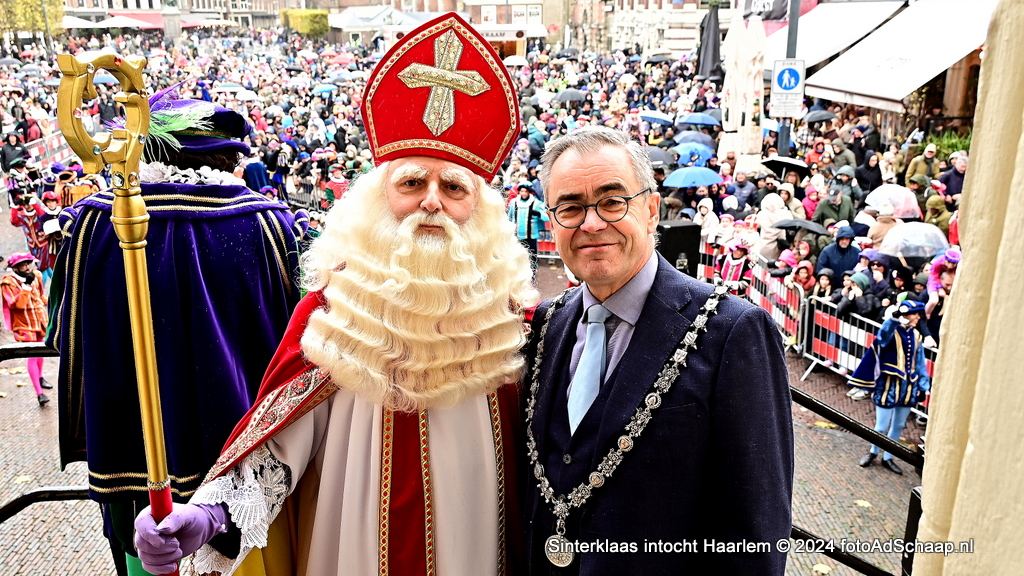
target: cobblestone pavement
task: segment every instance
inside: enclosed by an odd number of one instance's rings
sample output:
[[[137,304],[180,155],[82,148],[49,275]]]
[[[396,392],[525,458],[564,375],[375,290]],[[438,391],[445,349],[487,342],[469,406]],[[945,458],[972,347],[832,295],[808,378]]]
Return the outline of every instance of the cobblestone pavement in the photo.
[[[825,538],[871,539],[903,537],[910,490],[921,482],[919,476],[904,465],[905,476],[897,477],[877,465],[863,470],[855,464],[868,445],[849,433],[828,427],[824,420],[795,405],[793,409],[796,450],[796,477],[794,489],[794,523]],[[0,526],[0,576],[30,575],[34,576],[69,575],[104,576],[115,573],[102,533],[98,507],[90,502],[60,502],[32,505]],[[37,406],[22,360],[0,363],[0,504],[8,502],[17,495],[42,486],[85,485],[85,466],[77,462],[64,471],[58,470],[56,400],[42,410]],[[815,372],[804,382],[798,382],[807,361],[791,356],[788,360],[791,383],[850,413],[866,424],[873,424],[873,408],[868,401],[854,402],[844,396],[846,389],[839,377],[829,372]],[[791,554],[787,574],[852,576],[857,573],[821,555]],[[560,269],[542,262],[537,282],[543,295],[554,295],[566,286]],[[875,554],[864,557],[891,572],[898,573],[900,559],[895,555]],[[0,223],[0,247],[9,253],[18,240],[17,231]],[[56,383],[57,359],[47,359],[44,376]],[[921,431],[912,423],[906,438],[916,440]],[[10,342],[9,334],[1,334],[0,343]]]

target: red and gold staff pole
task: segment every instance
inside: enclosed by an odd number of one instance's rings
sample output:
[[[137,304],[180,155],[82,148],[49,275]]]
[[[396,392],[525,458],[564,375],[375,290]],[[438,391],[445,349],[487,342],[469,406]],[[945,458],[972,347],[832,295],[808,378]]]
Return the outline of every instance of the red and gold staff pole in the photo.
[[[139,165],[148,134],[150,111],[142,76],[147,61],[141,57],[126,58],[107,52],[87,52],[79,56],[59,54],[57,60],[62,77],[58,92],[58,121],[62,133],[89,173],[99,173],[109,165],[114,196],[111,220],[123,251],[129,311],[147,465],[149,497],[153,517],[158,523],[171,512],[172,503],[163,432],[147,263],[145,248],[149,217],[140,186]],[[125,126],[106,133],[89,134],[80,120],[83,98],[95,99],[94,73],[105,68],[119,80],[120,90],[113,99],[123,105],[126,117]]]

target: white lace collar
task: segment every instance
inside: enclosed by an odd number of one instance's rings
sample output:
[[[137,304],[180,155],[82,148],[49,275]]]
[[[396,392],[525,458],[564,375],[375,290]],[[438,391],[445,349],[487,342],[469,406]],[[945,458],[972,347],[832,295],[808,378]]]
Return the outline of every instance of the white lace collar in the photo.
[[[166,183],[204,185],[245,185],[244,180],[236,177],[232,174],[205,166],[201,167],[197,170],[191,169],[183,169],[172,165],[168,165],[158,162],[142,163],[139,171],[142,182],[149,183]]]

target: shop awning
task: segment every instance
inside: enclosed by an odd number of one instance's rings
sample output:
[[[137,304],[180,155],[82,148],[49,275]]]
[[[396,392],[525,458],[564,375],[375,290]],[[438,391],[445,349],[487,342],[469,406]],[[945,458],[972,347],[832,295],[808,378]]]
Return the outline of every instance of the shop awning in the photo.
[[[96,23],[85,19],[65,14],[62,18],[62,27],[65,29],[90,29],[95,27]]]
[[[973,0],[967,4],[961,0],[920,0],[901,12],[835,60],[807,79],[806,95],[904,113],[904,98],[984,44],[989,24],[998,0]]]
[[[100,28],[114,28],[148,30],[163,29],[163,17],[160,12],[153,11],[147,12],[117,11],[109,11],[110,17],[96,24],[95,27]]]
[[[797,49],[796,58],[804,60],[807,68],[818,64],[847,48],[866,36],[905,4],[904,0],[892,1],[864,2],[842,2],[818,4],[799,19]],[[767,37],[764,64],[767,70],[772,69],[774,61],[786,58],[788,28],[783,27]]]

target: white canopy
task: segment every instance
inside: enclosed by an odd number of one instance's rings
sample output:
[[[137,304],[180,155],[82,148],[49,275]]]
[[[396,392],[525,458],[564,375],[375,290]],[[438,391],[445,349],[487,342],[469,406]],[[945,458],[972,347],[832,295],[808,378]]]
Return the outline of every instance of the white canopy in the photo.
[[[154,28],[152,24],[148,22],[131,18],[126,16],[114,16],[91,25],[93,28],[112,29],[112,28],[133,29],[149,29]]]
[[[933,78],[981,46],[985,40],[988,27],[998,0],[972,0],[966,4],[961,0],[918,0],[838,58],[807,79],[806,95],[904,113],[903,99]],[[857,2],[857,7],[863,7],[871,3]]]
[[[62,27],[65,29],[85,29],[97,27],[97,23],[77,17],[69,15],[64,15],[62,18]]]
[[[893,1],[863,2],[836,2],[820,4],[802,16],[799,21],[796,58],[804,60],[807,68],[818,64],[859,41],[905,4],[903,0]],[[783,27],[767,37],[764,65],[767,70],[771,70],[775,60],[786,59],[788,36],[788,27]]]

